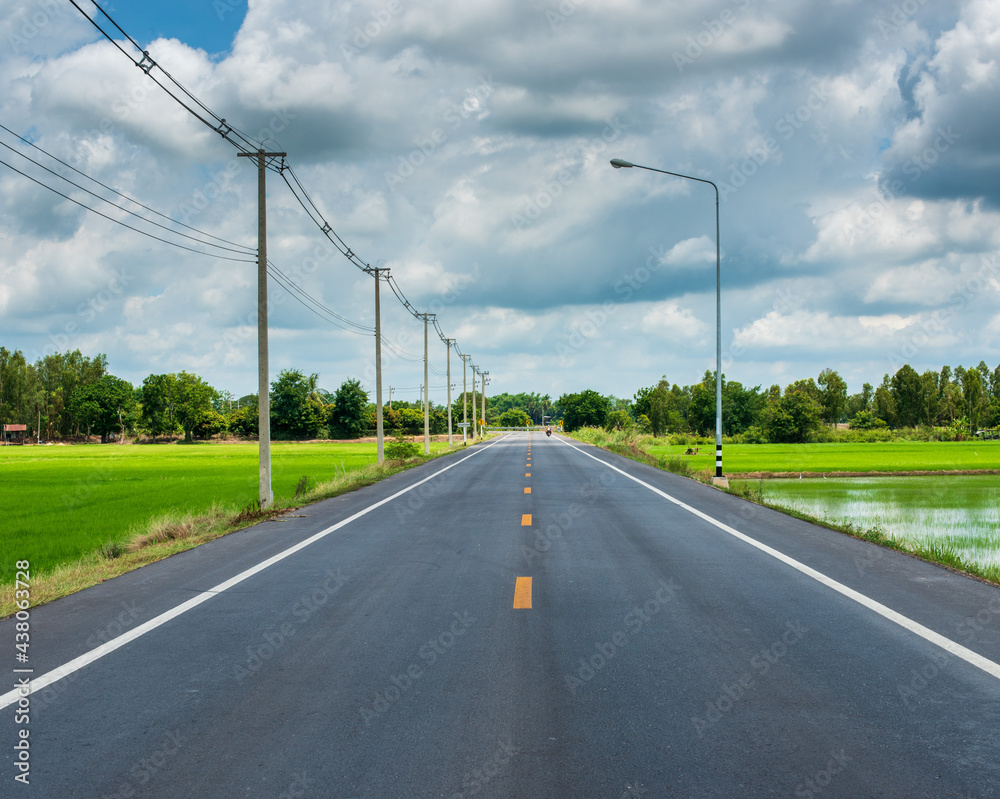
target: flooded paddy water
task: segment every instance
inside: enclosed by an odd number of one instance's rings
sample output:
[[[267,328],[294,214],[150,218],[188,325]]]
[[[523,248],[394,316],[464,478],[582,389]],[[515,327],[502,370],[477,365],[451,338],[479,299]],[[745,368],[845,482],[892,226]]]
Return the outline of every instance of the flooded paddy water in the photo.
[[[865,530],[876,527],[885,534],[898,540],[925,546],[947,545],[968,562],[984,566],[1000,566],[1000,477],[993,475],[934,476],[773,479],[740,481],[761,489],[767,502],[784,506],[819,519],[838,524],[850,523]]]

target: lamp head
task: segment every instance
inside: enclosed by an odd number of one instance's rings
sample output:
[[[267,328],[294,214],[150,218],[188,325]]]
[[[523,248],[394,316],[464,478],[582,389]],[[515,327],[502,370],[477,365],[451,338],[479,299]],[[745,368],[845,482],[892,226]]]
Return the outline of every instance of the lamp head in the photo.
[[[616,169],[621,168],[631,168],[635,165],[630,162],[626,161],[622,159],[615,158],[610,161],[611,165]]]

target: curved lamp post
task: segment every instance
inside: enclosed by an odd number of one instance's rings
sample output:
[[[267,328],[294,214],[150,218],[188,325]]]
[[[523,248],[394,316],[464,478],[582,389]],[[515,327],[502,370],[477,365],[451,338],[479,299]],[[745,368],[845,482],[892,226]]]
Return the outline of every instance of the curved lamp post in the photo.
[[[717,288],[716,307],[717,325],[716,336],[717,340],[716,397],[716,473],[713,483],[726,485],[728,481],[723,477],[722,464],[722,392],[721,359],[721,268],[719,218],[719,193],[717,185],[712,181],[678,173],[635,164],[618,158],[610,160],[611,165],[616,169],[625,168],[638,168],[709,184],[715,189],[716,225],[716,266]]]

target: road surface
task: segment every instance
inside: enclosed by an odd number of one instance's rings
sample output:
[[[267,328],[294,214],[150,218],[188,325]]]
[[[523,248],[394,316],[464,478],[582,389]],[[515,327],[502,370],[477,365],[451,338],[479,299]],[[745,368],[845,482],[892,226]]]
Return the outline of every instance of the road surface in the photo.
[[[433,461],[370,487],[232,535],[31,611],[31,694],[3,694],[3,796],[393,799],[404,797],[986,797],[1000,792],[1000,590],[929,564],[758,507],[704,486],[557,436],[515,434]],[[14,669],[15,619],[0,623],[0,643]],[[31,749],[16,749],[26,728]],[[18,702],[31,723],[17,723]],[[27,767],[28,786],[14,780]]]

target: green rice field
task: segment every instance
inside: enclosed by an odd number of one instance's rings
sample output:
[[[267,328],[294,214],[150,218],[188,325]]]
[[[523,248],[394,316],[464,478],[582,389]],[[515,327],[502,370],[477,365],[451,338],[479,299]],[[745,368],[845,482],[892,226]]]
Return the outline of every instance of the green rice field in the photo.
[[[30,559],[33,574],[43,573],[92,552],[108,541],[123,541],[154,518],[170,513],[198,513],[220,505],[236,511],[256,501],[258,490],[258,447],[257,443],[203,443],[191,445],[91,445],[0,448],[0,501],[4,510],[0,555],[4,564],[0,582],[13,581],[13,571],[6,565],[17,559]],[[293,498],[299,481],[306,475],[309,487],[376,462],[376,443],[274,442],[271,449],[272,485],[276,500]],[[431,453],[447,450],[447,443],[431,442]]]
[[[762,490],[765,501],[787,507],[825,521],[837,524],[850,523],[864,529],[876,527],[889,536],[912,546],[930,547],[944,545],[954,550],[964,561],[984,567],[1000,567],[1000,479],[996,476],[959,475],[955,476],[937,476],[813,479],[771,479],[748,482]]]
[[[1000,441],[971,441],[967,442],[908,442],[800,444],[723,444],[723,465],[725,475],[755,472],[889,472],[961,470],[1000,470]],[[642,448],[656,456],[684,457],[694,469],[715,469],[715,443],[700,446],[698,455],[684,456],[687,446],[659,444],[649,437],[642,442]]]

